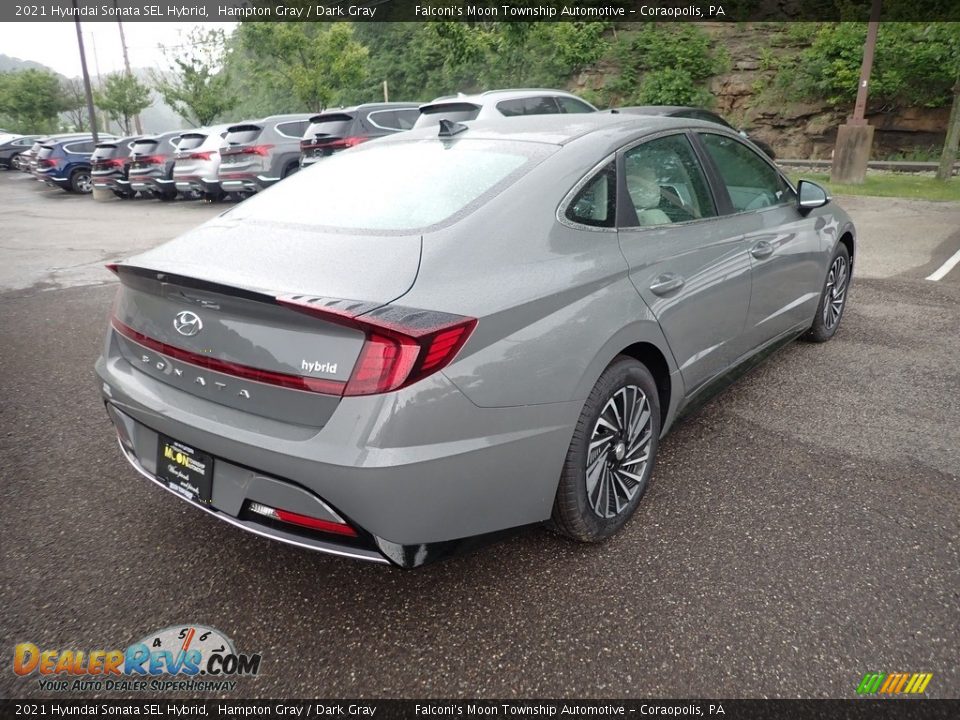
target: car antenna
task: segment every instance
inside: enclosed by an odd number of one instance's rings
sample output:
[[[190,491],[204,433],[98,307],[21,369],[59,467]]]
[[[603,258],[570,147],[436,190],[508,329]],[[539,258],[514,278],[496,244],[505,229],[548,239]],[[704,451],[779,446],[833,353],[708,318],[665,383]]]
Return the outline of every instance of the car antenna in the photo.
[[[458,122],[454,122],[446,119],[441,119],[439,122],[439,137],[451,137],[469,129],[466,125]]]

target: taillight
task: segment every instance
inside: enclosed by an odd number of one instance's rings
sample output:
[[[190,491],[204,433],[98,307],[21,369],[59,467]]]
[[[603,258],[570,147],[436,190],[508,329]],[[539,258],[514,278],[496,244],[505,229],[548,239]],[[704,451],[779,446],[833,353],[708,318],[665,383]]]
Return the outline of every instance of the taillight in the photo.
[[[442,369],[451,363],[470,336],[478,321],[474,318],[389,305],[369,312],[369,305],[358,304],[356,314],[320,299],[297,296],[283,296],[276,299],[281,305],[363,331],[366,337],[357,362],[343,392],[344,396],[369,395],[390,392],[412,384]]]
[[[269,144],[265,145],[261,145],[240,147],[229,147],[221,148],[220,153],[223,155],[252,155],[267,156],[274,146]]]
[[[319,140],[301,140],[301,150],[317,149],[321,148],[333,150],[340,150],[349,148],[359,144],[367,140],[366,137],[355,137],[338,138]]]
[[[39,159],[38,166],[43,167],[49,168],[58,166],[56,160],[47,158]]]
[[[211,151],[203,151],[199,152],[195,152],[188,155],[189,159],[200,160],[209,160],[214,153]]]
[[[165,160],[163,156],[156,155],[152,156],[135,157],[133,161],[151,165],[155,165],[164,164]]]
[[[347,524],[317,518],[265,505],[261,503],[251,502],[248,508],[251,512],[277,521],[323,532],[333,533],[357,538],[357,532]]]
[[[104,169],[115,168],[122,169],[124,165],[124,159],[105,159],[94,161],[93,166],[97,169]]]

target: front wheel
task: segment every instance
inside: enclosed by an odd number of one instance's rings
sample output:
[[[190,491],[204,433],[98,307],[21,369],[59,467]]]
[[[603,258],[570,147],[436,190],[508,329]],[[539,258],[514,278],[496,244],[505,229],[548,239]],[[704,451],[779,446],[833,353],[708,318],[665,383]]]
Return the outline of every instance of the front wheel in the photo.
[[[561,476],[552,514],[552,525],[560,533],[580,542],[596,542],[611,536],[621,528],[633,513],[647,489],[657,450],[660,431],[660,410],[656,384],[648,369],[634,358],[619,356],[602,374],[588,397],[574,431]]]
[[[845,306],[850,277],[850,257],[849,252],[845,245],[840,243],[832,259],[827,274],[823,291],[814,321],[811,327],[803,337],[807,340],[820,343],[825,342],[832,338],[839,326]]]

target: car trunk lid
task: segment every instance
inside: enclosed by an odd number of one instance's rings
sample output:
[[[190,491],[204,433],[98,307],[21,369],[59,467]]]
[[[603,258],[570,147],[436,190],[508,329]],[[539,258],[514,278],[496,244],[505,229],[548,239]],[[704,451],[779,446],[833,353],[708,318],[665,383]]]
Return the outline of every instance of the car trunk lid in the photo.
[[[321,428],[337,405],[364,346],[365,332],[339,320],[375,310],[408,292],[419,268],[421,238],[417,236],[383,238],[329,234],[245,221],[241,226],[223,218],[117,267],[123,285],[115,310],[114,326],[121,352],[133,366],[169,385],[220,404],[278,420]],[[326,310],[324,317],[295,310],[297,302]]]
[[[224,137],[220,150],[221,160],[220,172],[224,174],[237,173],[254,173],[266,167],[266,162],[273,146],[258,142],[263,132],[262,126],[250,123],[231,126]]]

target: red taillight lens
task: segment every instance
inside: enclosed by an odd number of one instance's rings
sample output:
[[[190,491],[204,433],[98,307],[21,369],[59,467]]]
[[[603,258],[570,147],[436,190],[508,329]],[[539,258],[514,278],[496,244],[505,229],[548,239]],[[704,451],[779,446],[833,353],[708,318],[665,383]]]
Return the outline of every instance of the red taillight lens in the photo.
[[[344,138],[335,138],[323,140],[305,140],[301,141],[301,150],[317,149],[342,150],[362,143],[368,139],[364,137],[348,137]]]
[[[165,159],[163,156],[155,155],[153,156],[146,156],[138,157],[134,158],[134,162],[138,162],[151,165],[156,165],[165,163]]]
[[[56,167],[57,163],[55,159],[43,158],[45,159],[40,159],[38,163],[40,167],[50,168],[51,167]]]
[[[393,306],[369,312],[371,306],[360,304],[355,314],[302,296],[284,296],[276,298],[280,304],[333,322],[362,330],[366,336],[359,358],[343,391],[343,396],[357,396],[390,392],[412,384],[442,369],[451,363],[470,336],[477,324],[477,319],[473,318]]]
[[[209,160],[214,153],[211,151],[203,151],[189,154],[189,159],[200,160]]]
[[[260,503],[252,502],[249,506],[250,511],[277,521],[295,525],[318,531],[338,534],[357,538],[357,532],[349,525],[321,519],[268,506]]]

